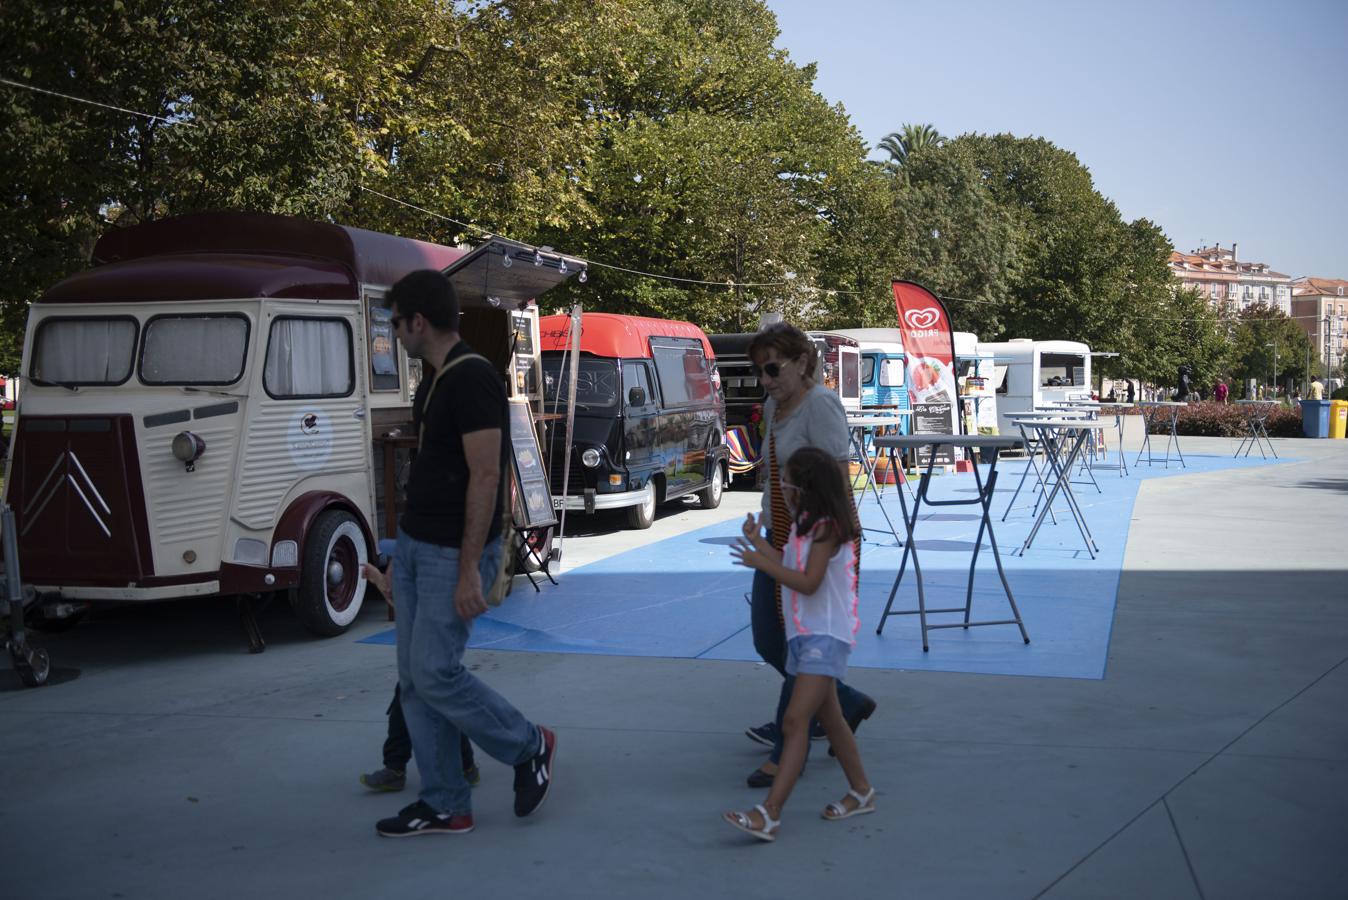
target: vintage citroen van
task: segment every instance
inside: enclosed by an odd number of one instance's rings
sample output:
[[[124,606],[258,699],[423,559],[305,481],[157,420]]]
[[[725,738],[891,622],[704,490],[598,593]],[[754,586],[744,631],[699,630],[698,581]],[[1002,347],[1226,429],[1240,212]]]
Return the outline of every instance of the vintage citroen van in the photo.
[[[728,474],[725,413],[711,346],[702,330],[692,323],[604,313],[583,313],[576,368],[574,433],[569,477],[565,478],[565,424],[558,418],[550,422],[551,487],[556,505],[589,513],[602,509],[626,509],[630,528],[650,528],[658,504],[695,493],[704,509],[718,507]],[[557,315],[540,319],[545,409],[561,410],[570,394],[571,317]]]
[[[395,339],[385,293],[404,274],[423,267],[444,270],[455,284],[463,307],[461,331],[473,347],[494,362],[518,403],[531,361],[514,353],[517,331],[537,328],[531,299],[580,270],[584,262],[498,239],[469,251],[340,226],[271,215],[224,213],[192,215],[111,231],[96,243],[92,267],[52,287],[31,309],[24,343],[24,384],[5,482],[5,498],[15,512],[22,577],[56,615],[98,603],[285,591],[304,625],[317,634],[340,634],[356,618],[366,591],[359,567],[396,525],[396,473],[412,443],[409,403],[421,370]]]

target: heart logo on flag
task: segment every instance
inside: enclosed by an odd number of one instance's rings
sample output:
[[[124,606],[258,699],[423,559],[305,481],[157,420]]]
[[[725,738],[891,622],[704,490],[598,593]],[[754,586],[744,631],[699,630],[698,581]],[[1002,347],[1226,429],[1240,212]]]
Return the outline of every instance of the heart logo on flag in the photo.
[[[937,309],[929,307],[922,309],[912,309],[905,312],[905,320],[910,327],[918,329],[928,328],[936,324],[940,318],[940,314]]]

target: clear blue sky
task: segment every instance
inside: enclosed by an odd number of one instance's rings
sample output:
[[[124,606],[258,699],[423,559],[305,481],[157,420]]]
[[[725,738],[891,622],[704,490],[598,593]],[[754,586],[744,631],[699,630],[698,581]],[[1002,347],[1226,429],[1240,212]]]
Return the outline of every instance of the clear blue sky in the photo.
[[[1092,173],[1097,189],[1116,203],[1125,219],[1146,217],[1158,223],[1181,252],[1206,244],[1239,242],[1240,259],[1261,261],[1288,275],[1348,278],[1348,3],[1307,0],[1284,2],[1055,2],[1051,0],[910,2],[875,0],[766,0],[781,24],[779,43],[797,64],[818,63],[816,89],[843,107],[870,146],[905,123],[930,123],[948,137],[971,131],[1045,137],[1075,155]]]

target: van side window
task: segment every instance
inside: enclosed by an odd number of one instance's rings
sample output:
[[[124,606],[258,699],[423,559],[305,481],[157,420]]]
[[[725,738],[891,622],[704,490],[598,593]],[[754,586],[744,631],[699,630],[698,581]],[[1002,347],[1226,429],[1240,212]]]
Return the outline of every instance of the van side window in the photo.
[[[243,375],[250,325],[246,317],[236,314],[207,314],[203,315],[161,315],[151,318],[145,325],[140,360],[140,378],[143,383],[158,385],[227,385],[235,383]]]
[[[346,320],[333,318],[277,317],[271,326],[264,371],[263,385],[268,395],[275,399],[339,397],[351,395],[354,388],[354,374],[351,330]]]
[[[709,364],[699,341],[675,342],[671,338],[658,344],[652,341],[651,349],[665,407],[672,407],[692,405],[711,402],[715,397]]]
[[[132,317],[56,317],[45,319],[38,325],[29,373],[31,379],[39,384],[90,385],[117,385],[127,382],[132,372],[138,328],[138,322]]]
[[[653,390],[649,370],[645,362],[636,360],[623,360],[622,364],[623,382],[623,401],[625,406],[630,406],[631,389],[635,387],[641,388],[646,398],[646,405],[658,403],[658,398]]]
[[[881,386],[892,387],[904,386],[905,381],[905,366],[903,360],[895,359],[884,359],[880,371],[879,382]]]

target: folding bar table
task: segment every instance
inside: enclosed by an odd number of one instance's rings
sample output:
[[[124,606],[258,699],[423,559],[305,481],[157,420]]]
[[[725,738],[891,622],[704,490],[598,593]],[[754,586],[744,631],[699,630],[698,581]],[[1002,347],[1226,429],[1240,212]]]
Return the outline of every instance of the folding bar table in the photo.
[[[1040,511],[1020,551],[1022,556],[1031,546],[1054,500],[1061,493],[1065,499],[1086,545],[1089,554],[1094,558],[1099,549],[1091,533],[1071,487],[1070,473],[1090,429],[1095,426],[1089,421],[1069,418],[1021,419],[1018,424],[1022,429],[1031,428],[1049,451],[1046,455],[1052,484],[1045,487],[1047,491],[1044,510]]]
[[[866,441],[865,434],[867,429],[899,426],[903,421],[896,416],[859,415],[847,417],[850,444],[866,474],[866,478],[861,490],[861,494],[863,501],[868,487],[876,499],[881,512],[889,526],[888,533],[894,537],[897,546],[903,543],[888,513],[877,485],[875,474],[875,464],[866,450]],[[897,476],[906,488],[906,478],[901,467],[896,470],[892,457],[890,463],[890,472],[898,472]],[[884,531],[863,526],[863,531]]]
[[[1011,436],[919,434],[911,435],[880,436],[875,439],[877,447],[887,450],[892,456],[895,450],[930,448],[927,466],[921,477],[910,514],[903,491],[899,492],[907,538],[900,568],[890,592],[886,606],[877,627],[877,634],[881,634],[888,616],[917,614],[920,621],[923,652],[929,651],[928,632],[940,628],[966,628],[993,625],[1016,625],[1025,644],[1030,641],[1006,577],[999,554],[990,513],[991,498],[995,489],[997,456],[993,456],[985,483],[976,462],[972,467],[977,487],[976,497],[970,499],[932,500],[927,496],[938,447],[1004,450],[1014,446],[1017,440]],[[930,506],[979,505],[980,525],[973,551],[964,607],[926,609],[924,585],[914,533],[920,509],[924,502]],[[986,530],[999,576],[1013,615],[1011,619],[970,622],[975,567]],[[894,599],[904,576],[910,554],[915,575],[918,605],[917,609],[893,610]],[[963,612],[962,622],[929,624],[927,620],[928,613],[947,613]]]
[[[1143,453],[1147,454],[1147,465],[1154,465],[1151,449],[1151,427],[1162,414],[1168,414],[1170,428],[1166,448],[1166,454],[1163,464],[1168,469],[1171,444],[1174,445],[1181,467],[1187,468],[1180,447],[1177,429],[1178,410],[1189,404],[1175,401],[1143,401],[1137,405],[1143,409],[1144,423],[1144,441],[1134,465],[1141,464]]]
[[[1279,400],[1237,400],[1236,405],[1241,406],[1245,416],[1248,434],[1243,437],[1235,453],[1235,457],[1240,458],[1244,449],[1244,455],[1248,456],[1251,450],[1258,446],[1264,459],[1268,459],[1263,446],[1266,443],[1274,458],[1278,458],[1266,429],[1266,419]]]

